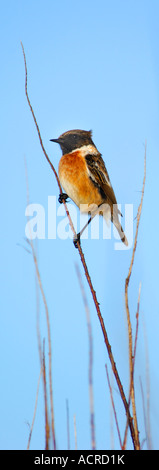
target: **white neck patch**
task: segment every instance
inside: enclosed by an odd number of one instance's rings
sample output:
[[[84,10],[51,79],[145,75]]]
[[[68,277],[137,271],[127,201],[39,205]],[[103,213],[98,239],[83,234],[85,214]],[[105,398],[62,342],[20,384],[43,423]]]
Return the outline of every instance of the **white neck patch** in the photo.
[[[94,146],[90,144],[91,145],[85,145],[79,148],[73,150],[71,153],[73,153],[77,151],[80,151],[83,157],[85,157],[87,154],[91,153],[89,154],[93,154],[98,155],[99,153],[97,149],[94,147],[96,146]]]

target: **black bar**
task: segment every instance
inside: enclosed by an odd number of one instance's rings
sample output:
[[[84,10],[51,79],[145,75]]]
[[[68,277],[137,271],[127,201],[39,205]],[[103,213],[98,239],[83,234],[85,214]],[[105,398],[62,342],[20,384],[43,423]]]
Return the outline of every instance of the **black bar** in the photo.
[[[0,450],[1,469],[3,463],[7,464],[8,468],[13,468],[8,466],[13,464],[20,465],[23,469],[22,465],[31,465],[37,467],[40,465],[52,465],[68,470],[76,469],[77,464],[79,469],[88,467],[92,468],[92,465],[100,466],[98,465],[117,465],[121,467],[125,465],[141,464],[142,465],[154,465],[155,466],[158,461],[159,451],[121,451],[123,450],[116,451],[98,450],[100,451],[83,450],[70,451],[65,450],[47,451],[26,450],[22,451],[14,450]]]

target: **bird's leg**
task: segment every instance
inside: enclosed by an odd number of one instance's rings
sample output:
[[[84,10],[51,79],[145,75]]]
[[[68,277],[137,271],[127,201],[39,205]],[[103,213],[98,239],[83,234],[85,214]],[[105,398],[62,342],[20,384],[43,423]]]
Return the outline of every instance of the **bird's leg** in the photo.
[[[77,242],[81,243],[80,242],[80,238],[82,234],[86,228],[90,223],[95,216],[96,214],[92,215],[91,215],[89,219],[82,229],[76,236],[75,238],[74,236],[73,242],[75,247],[77,248],[78,246],[77,247]]]
[[[63,203],[63,199],[66,203],[67,202],[68,196],[66,193],[60,193],[58,200],[58,201],[61,205]]]

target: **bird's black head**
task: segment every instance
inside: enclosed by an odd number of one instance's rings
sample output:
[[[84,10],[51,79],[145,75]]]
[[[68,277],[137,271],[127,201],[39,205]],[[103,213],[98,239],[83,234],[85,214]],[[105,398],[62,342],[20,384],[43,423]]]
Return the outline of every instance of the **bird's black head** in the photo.
[[[49,139],[53,142],[59,143],[60,146],[62,151],[63,155],[72,151],[85,145],[94,145],[94,144],[91,137],[92,136],[92,132],[91,131],[87,131],[76,129],[75,130],[71,130],[64,133],[60,135],[61,136],[57,139]]]

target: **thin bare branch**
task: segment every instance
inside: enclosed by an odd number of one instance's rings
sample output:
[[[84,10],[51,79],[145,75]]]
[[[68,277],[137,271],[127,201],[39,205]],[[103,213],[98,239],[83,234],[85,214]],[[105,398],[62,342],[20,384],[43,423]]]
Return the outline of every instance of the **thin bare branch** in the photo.
[[[141,200],[138,208],[137,215],[137,220],[135,236],[133,250],[130,265],[128,273],[125,283],[128,291],[128,286],[130,281],[131,273],[132,275],[132,270],[134,262],[135,254],[137,245],[137,241],[138,237],[139,226],[141,215],[143,203],[144,194],[146,177],[146,158],[147,144],[145,141],[145,148],[144,167],[144,174],[142,190]]]
[[[30,446],[31,439],[34,425],[36,414],[38,400],[39,390],[41,376],[42,372],[42,368],[41,368],[38,380],[38,382],[36,396],[34,411],[32,422],[29,435],[27,447],[27,450],[29,450]]]
[[[89,343],[89,390],[90,412],[90,416],[91,432],[91,439],[92,449],[94,450],[96,449],[95,430],[94,408],[93,385],[93,349],[92,332],[90,314],[89,308],[85,291],[80,271],[78,266],[77,264],[75,265],[81,291],[84,303],[85,310],[86,314],[88,333]]]
[[[51,335],[50,326],[49,313],[46,299],[43,287],[39,270],[38,263],[35,251],[34,246],[31,235],[31,232],[30,234],[30,240],[28,240],[28,242],[31,248],[36,272],[37,279],[40,290],[42,297],[45,309],[47,328],[48,339],[49,355],[49,387],[50,393],[51,415],[51,425],[53,441],[54,451],[56,448],[55,428],[54,421],[54,416],[53,399],[52,378],[52,361],[51,340]],[[27,201],[29,205],[29,198],[28,179],[26,161],[25,162],[26,179],[27,189]],[[42,361],[42,355],[40,349],[41,347],[39,343],[40,361]],[[44,373],[44,368],[43,371]],[[45,382],[44,385],[45,387]]]
[[[134,244],[133,249],[128,275],[125,281],[125,302],[127,318],[128,329],[129,349],[129,364],[130,378],[131,396],[133,412],[134,425],[135,435],[136,448],[140,450],[139,435],[136,410],[135,397],[134,383],[133,376],[134,373],[133,354],[132,328],[131,323],[129,306],[128,297],[128,289],[133,266],[137,244],[139,225],[141,216],[143,201],[145,185],[146,175],[146,142],[145,145],[145,149],[144,170],[144,174],[141,200],[138,208],[136,230]]]
[[[25,92],[30,109],[36,126],[40,142],[43,152],[48,162],[51,167],[52,171],[53,171],[57,181],[59,188],[60,192],[62,192],[61,187],[57,173],[48,156],[44,147],[40,132],[35,115],[35,114],[32,107],[28,94],[27,87],[27,68],[25,52],[24,49],[23,44],[21,41],[21,45],[23,53],[25,68]]]
[[[49,450],[49,446],[50,430],[48,414],[48,409],[47,392],[46,375],[45,358],[45,341],[43,341],[43,377],[44,393],[45,411],[45,450]]]
[[[148,450],[152,450],[151,429],[150,420],[150,384],[149,365],[149,364],[148,345],[146,331],[146,327],[144,323],[144,334],[145,346],[146,364],[146,438],[147,442]]]
[[[139,320],[139,312],[140,304],[141,288],[141,283],[140,281],[139,287],[138,300],[137,304],[136,321],[136,330],[134,346],[133,361],[133,371],[134,369],[136,355],[137,341],[138,336]]]
[[[131,397],[132,391],[133,382],[134,378],[134,373],[135,363],[136,351],[138,334],[139,320],[139,310],[140,302],[141,286],[141,282],[139,286],[138,300],[137,305],[136,322],[136,326],[135,341],[134,345],[133,362],[133,368],[132,373],[129,390],[129,394],[128,405],[130,406]],[[125,431],[124,439],[122,448],[125,449],[126,447],[127,436],[128,428],[128,419],[127,421]]]
[[[113,397],[112,389],[109,378],[108,370],[107,365],[105,365],[107,378],[109,387],[110,394],[112,405],[113,410],[116,424],[118,436],[119,437],[120,447],[122,450],[122,442],[119,428],[117,416]]]

